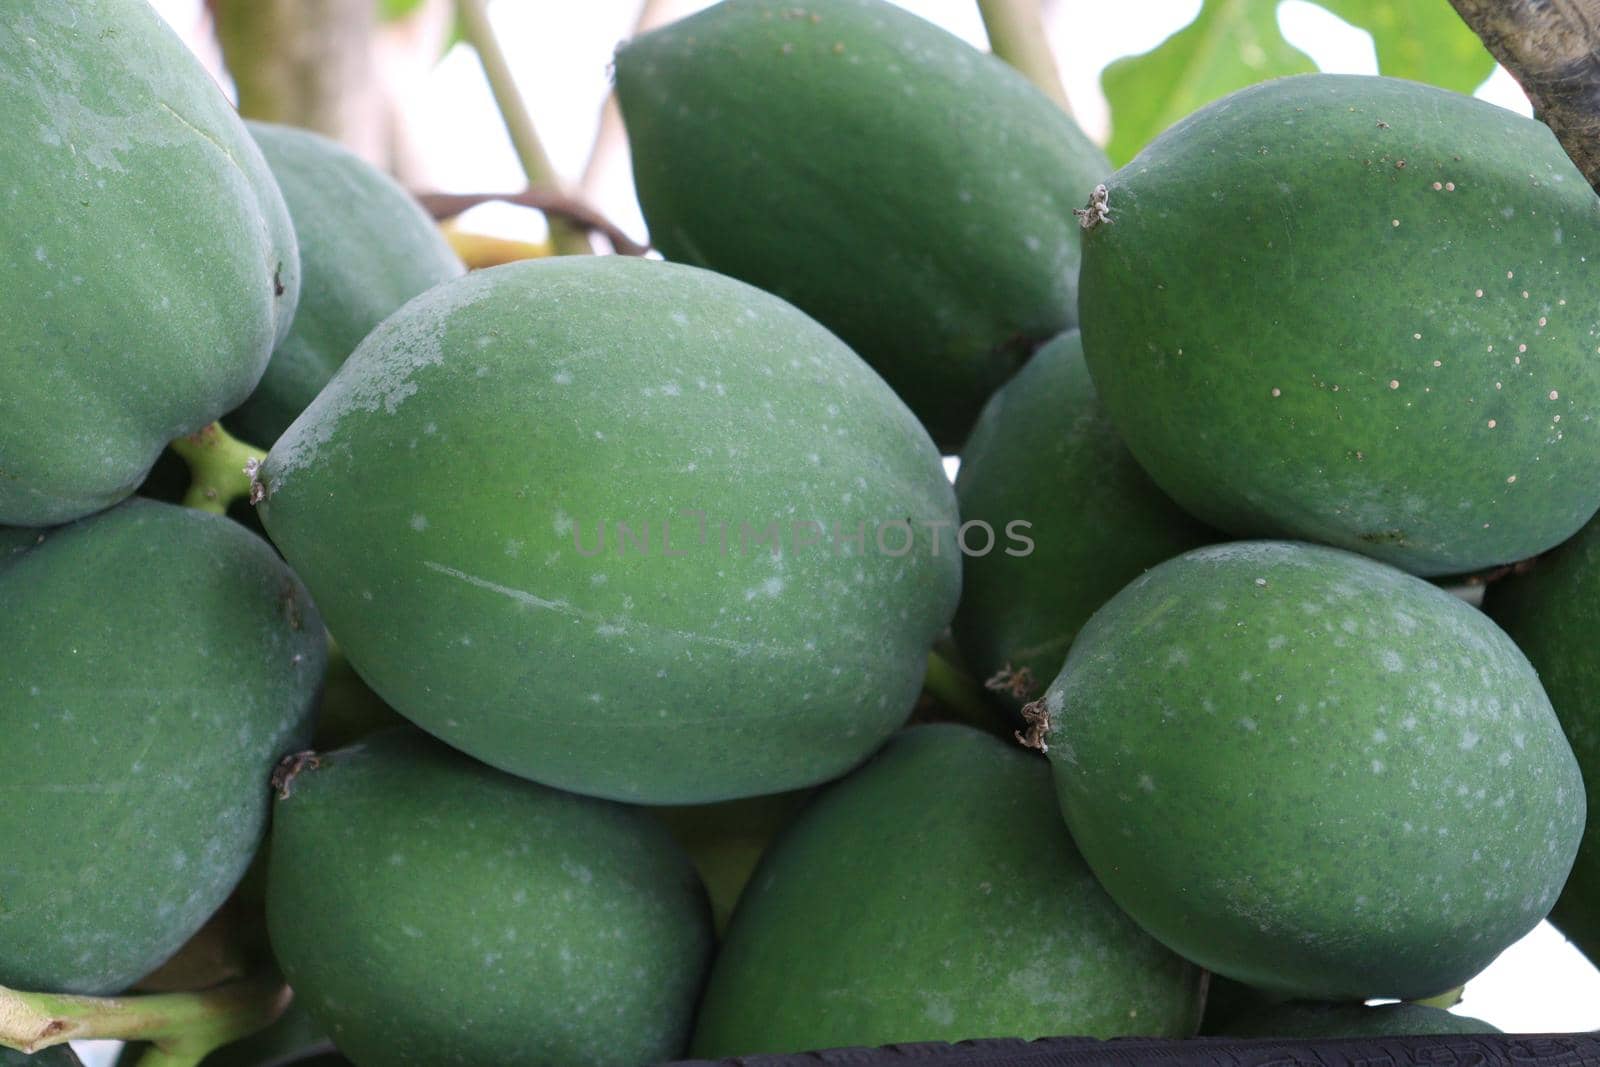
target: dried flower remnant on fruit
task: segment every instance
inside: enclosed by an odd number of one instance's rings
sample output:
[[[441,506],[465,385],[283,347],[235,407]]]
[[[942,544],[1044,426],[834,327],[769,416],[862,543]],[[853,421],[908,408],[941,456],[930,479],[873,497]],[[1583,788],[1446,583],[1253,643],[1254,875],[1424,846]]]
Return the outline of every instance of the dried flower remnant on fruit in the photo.
[[[243,471],[249,479],[250,487],[248,497],[249,504],[253,506],[259,504],[267,495],[264,483],[260,480],[259,475],[261,461],[255,457],[246,461]]]
[[[1051,724],[1051,713],[1044,698],[1027,703],[1021,710],[1021,714],[1027,725],[1026,730],[1013,732],[1016,740],[1025,747],[1047,754],[1049,748],[1047,739]]]
[[[280,800],[290,798],[293,780],[306,770],[315,770],[321,766],[320,756],[316,752],[308,750],[289,755],[283,758],[273,770],[270,781],[272,790]]]
[[[1086,231],[1102,223],[1109,224],[1113,222],[1110,212],[1107,187],[1103,184],[1099,184],[1094,189],[1085,208],[1074,210],[1074,214],[1079,220],[1080,226]]]
[[[1029,667],[1013,668],[1009,662],[984,682],[984,688],[992,692],[1005,693],[1019,700],[1030,698],[1038,685]]]

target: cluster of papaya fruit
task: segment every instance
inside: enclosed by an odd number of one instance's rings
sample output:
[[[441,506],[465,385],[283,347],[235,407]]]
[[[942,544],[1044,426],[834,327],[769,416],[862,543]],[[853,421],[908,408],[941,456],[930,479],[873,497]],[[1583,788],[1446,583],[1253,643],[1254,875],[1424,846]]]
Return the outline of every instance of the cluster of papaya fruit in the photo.
[[[1600,320],[1583,282],[1600,249],[1600,203],[1542,124],[1406,81],[1310,75],[1259,85],[1196,112],[1117,173],[1067,116],[1015,71],[882,0],[730,0],[622,46],[615,81],[658,259],[573,256],[466,273],[425,213],[390,179],[316,135],[241,120],[144,0],[17,0],[0,27],[1,132],[0,592],[0,1043],[31,1051],[65,1039],[88,997],[195,983],[194,949],[225,914],[238,956],[295,990],[288,1015],[242,1045],[147,1026],[127,1063],[227,1067],[339,1054],[358,1064],[610,1064],[983,1036],[1260,1034],[1435,1033],[1486,1025],[1418,1003],[1367,1009],[1367,998],[1427,999],[1459,987],[1550,912],[1582,948],[1600,952],[1600,843],[1585,835],[1584,768],[1600,781],[1596,692],[1600,482]],[[250,461],[244,519],[164,466],[169,443],[204,473],[217,423],[271,450]],[[951,658],[992,691],[948,696]],[[1489,571],[1486,613],[1457,578]],[[952,488],[940,452],[963,460]]]

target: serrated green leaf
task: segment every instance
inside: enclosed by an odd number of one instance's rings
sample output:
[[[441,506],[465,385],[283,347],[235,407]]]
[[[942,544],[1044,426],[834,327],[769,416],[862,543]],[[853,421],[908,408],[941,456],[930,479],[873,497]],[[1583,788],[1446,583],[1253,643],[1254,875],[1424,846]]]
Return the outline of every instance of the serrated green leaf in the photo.
[[[1255,0],[1206,0],[1195,20],[1151,51],[1114,62],[1103,71],[1100,82],[1110,106],[1112,133],[1106,152],[1119,167],[1162,130],[1201,106],[1233,91],[1270,78],[1317,70],[1312,60],[1282,38],[1277,21],[1277,4]]]
[[[1476,35],[1464,24],[1447,0],[1314,0],[1318,5],[1372,35],[1381,74],[1415,80],[1466,93],[1474,91],[1491,74],[1495,62]]]

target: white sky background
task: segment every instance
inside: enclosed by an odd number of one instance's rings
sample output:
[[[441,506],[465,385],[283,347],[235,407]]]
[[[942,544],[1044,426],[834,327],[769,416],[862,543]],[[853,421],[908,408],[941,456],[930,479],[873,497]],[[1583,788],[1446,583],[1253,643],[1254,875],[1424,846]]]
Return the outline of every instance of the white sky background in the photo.
[[[601,107],[609,88],[608,62],[616,44],[629,35],[639,6],[637,0],[497,0],[492,17],[551,159],[566,178],[575,182],[588,160]],[[419,149],[438,191],[477,192],[516,189],[525,183],[474,55],[459,46],[444,58],[405,104]],[[1600,974],[1548,924],[1543,924],[1470,984],[1460,1010],[1512,1032],[1549,1032],[1600,1029]],[[1060,2],[1050,34],[1077,119],[1092,137],[1104,141],[1109,120],[1098,80],[1101,69],[1117,57],[1147,51],[1194,18],[1201,0],[1141,0],[1137,3]],[[1305,0],[1283,0],[1278,19],[1285,37],[1326,71],[1373,74],[1378,70],[1370,36]],[[639,239],[646,235],[625,158],[619,158],[589,196],[601,211]],[[900,0],[900,4],[982,48],[987,45],[975,5],[967,0]],[[536,214],[508,208],[484,208],[477,211],[475,227],[526,238],[540,235],[544,227]],[[1527,98],[1503,70],[1498,69],[1476,95],[1529,115]],[[192,43],[201,24],[200,0],[152,0]],[[215,70],[215,47],[202,39],[198,48]],[[708,6],[706,0],[683,0],[678,6],[684,13]]]

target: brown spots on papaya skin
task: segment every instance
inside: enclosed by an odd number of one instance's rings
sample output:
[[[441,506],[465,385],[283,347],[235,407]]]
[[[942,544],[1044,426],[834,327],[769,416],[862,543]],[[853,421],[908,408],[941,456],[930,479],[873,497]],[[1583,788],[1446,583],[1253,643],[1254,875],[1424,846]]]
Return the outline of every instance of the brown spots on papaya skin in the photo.
[[[274,297],[277,298],[282,297],[287,290],[282,280],[282,264],[278,263],[275,268],[273,277]]]
[[[1367,544],[1378,544],[1403,546],[1409,544],[1406,534],[1402,530],[1393,529],[1389,530],[1363,532],[1358,535],[1358,539]]]

